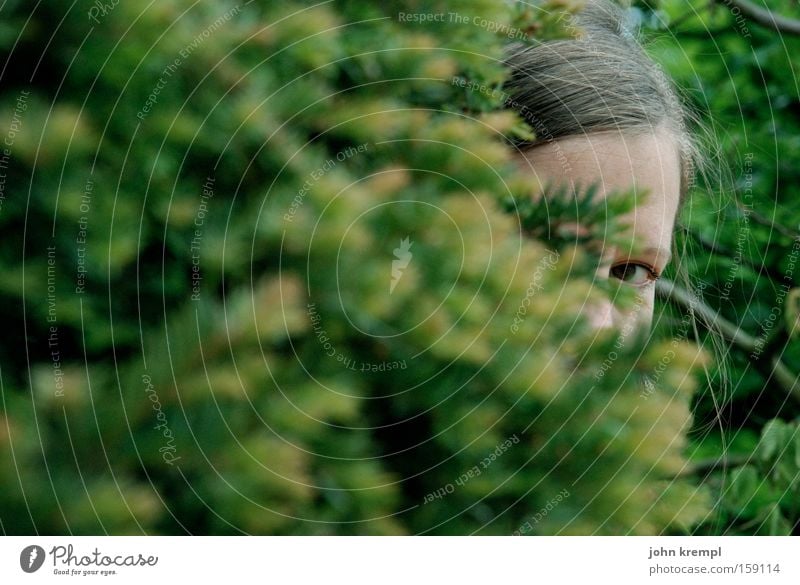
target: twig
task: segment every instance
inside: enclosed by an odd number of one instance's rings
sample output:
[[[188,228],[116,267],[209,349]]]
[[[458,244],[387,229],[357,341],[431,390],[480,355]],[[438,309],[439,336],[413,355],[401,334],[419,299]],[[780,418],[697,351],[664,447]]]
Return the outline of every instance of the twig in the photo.
[[[782,235],[794,240],[800,238],[800,232],[788,228],[762,215],[756,211],[750,208],[745,208],[744,204],[737,199],[736,204],[740,211],[751,220],[759,224],[770,228]]]
[[[705,477],[711,472],[720,469],[728,469],[734,467],[738,467],[747,463],[753,458],[749,455],[737,455],[735,456],[727,456],[711,459],[702,460],[692,463],[687,464],[683,469],[674,476],[676,478],[682,478],[692,476],[698,476]]]
[[[779,15],[758,6],[752,3],[748,0],[716,0],[718,3],[723,4],[729,8],[738,8],[741,12],[743,16],[756,23],[779,32],[796,35],[800,35],[800,21]]]
[[[756,339],[722,317],[715,311],[703,303],[699,298],[672,282],[662,278],[656,281],[656,292],[663,297],[668,299],[685,308],[692,310],[700,319],[720,332],[727,340],[731,341],[743,350],[750,352],[755,351],[757,347]]]
[[[731,259],[735,257],[735,253],[733,251],[723,247],[717,243],[709,240],[700,234],[692,230],[686,229],[686,233],[694,240],[704,248],[711,253]],[[784,282],[784,276],[774,269],[764,264],[759,264],[742,254],[741,257],[741,264],[748,267],[757,275],[765,274],[767,277],[776,282]]]

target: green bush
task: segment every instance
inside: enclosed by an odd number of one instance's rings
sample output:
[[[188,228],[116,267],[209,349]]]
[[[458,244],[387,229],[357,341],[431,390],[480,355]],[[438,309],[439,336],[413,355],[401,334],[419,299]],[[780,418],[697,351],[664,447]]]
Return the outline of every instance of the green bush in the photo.
[[[685,213],[683,239],[690,251],[686,263],[709,307],[727,332],[724,343],[717,342],[724,365],[711,371],[710,383],[694,398],[695,427],[690,434],[689,456],[698,477],[713,490],[713,513],[696,531],[705,534],[796,534],[800,520],[800,459],[793,458],[800,414],[800,356],[796,333],[798,271],[796,265],[800,251],[800,209],[795,199],[800,156],[797,115],[800,96],[796,82],[800,38],[785,31],[776,31],[746,16],[739,2],[660,1],[636,3],[644,21],[655,29],[653,53],[682,87],[697,110],[709,112],[709,171]],[[798,3],[781,0],[749,3],[787,19],[800,19]],[[777,449],[767,458],[759,446],[766,441]],[[699,342],[705,346],[713,342],[701,326]]]

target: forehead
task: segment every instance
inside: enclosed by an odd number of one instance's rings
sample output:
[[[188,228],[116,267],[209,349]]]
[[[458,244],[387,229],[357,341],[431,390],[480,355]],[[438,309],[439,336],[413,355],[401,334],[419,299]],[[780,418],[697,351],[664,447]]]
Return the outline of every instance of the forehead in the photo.
[[[677,143],[668,132],[658,131],[636,134],[613,131],[567,137],[542,144],[518,155],[518,161],[524,170],[543,185],[586,186],[597,182],[602,198],[614,191],[627,191],[634,188],[638,194],[650,193],[638,202],[630,220],[638,239],[649,245],[669,248],[680,196],[680,159]]]

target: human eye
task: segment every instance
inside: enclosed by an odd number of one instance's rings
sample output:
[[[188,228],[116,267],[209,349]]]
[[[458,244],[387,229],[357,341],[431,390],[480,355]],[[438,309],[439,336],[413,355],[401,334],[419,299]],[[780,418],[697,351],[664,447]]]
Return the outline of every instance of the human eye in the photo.
[[[610,275],[621,281],[634,286],[644,286],[654,282],[659,278],[659,275],[653,267],[645,263],[637,262],[622,262],[612,266],[610,270]]]

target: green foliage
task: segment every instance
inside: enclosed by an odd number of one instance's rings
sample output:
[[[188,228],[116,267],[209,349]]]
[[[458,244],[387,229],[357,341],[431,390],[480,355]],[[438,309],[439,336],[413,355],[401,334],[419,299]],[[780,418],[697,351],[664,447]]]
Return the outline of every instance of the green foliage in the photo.
[[[689,372],[705,356],[687,342],[628,340],[614,331],[599,336],[575,315],[607,293],[591,283],[598,259],[582,247],[543,239],[543,230],[589,218],[600,230],[631,203],[623,194],[601,205],[589,191],[570,206],[542,197],[512,164],[505,138],[520,131],[521,121],[501,108],[503,34],[473,22],[525,25],[543,39],[559,26],[510,10],[503,1],[476,0],[458,3],[463,22],[401,22],[398,13],[449,14],[454,8],[446,2],[251,2],[245,6],[168,0],[146,9],[122,2],[95,23],[87,19],[88,1],[76,11],[48,4],[25,21],[25,5],[12,4],[0,41],[12,58],[2,90],[6,112],[28,91],[22,129],[13,144],[0,223],[22,237],[3,250],[2,316],[17,343],[3,345],[0,432],[0,526],[5,533],[526,534],[652,534],[689,532],[710,513],[708,493],[686,476],[685,435],[691,424],[690,400],[697,384]],[[668,372],[649,380],[668,351],[673,355]],[[40,31],[64,20],[53,37]],[[42,60],[31,81],[30,60]]]

